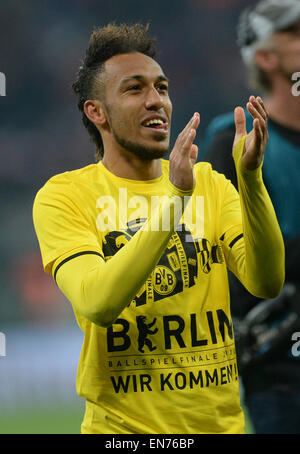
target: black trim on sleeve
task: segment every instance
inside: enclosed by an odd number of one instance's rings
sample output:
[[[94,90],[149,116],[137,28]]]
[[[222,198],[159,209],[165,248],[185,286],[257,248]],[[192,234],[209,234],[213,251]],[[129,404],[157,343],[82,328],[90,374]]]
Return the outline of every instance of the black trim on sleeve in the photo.
[[[56,277],[57,273],[61,266],[72,259],[77,257],[83,255],[91,254],[100,256],[104,261],[104,257],[99,253],[94,251],[81,251],[83,252],[79,252],[68,257],[58,264],[55,270],[54,275],[54,279],[56,283]]]
[[[229,248],[232,248],[237,241],[243,237],[243,233],[240,234],[232,240],[230,244],[229,243]]]

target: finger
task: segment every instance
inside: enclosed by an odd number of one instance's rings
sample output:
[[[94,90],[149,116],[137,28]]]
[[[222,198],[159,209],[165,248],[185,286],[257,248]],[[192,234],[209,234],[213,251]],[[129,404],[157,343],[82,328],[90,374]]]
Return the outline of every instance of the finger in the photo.
[[[266,121],[268,116],[265,108],[261,99],[261,97],[259,102],[258,96],[256,99],[254,96],[251,96],[249,99],[249,101],[256,109],[264,120]]]
[[[197,131],[198,126],[199,128],[200,122],[200,115],[197,111],[194,115],[194,127]]]
[[[196,161],[198,156],[198,146],[196,144],[192,144],[190,151],[190,156],[189,156],[191,161],[192,161],[194,165]]]
[[[193,116],[188,123],[181,133],[180,136],[185,142],[187,136],[192,128],[193,128],[197,129],[200,123],[200,116],[198,112],[195,112]]]
[[[266,120],[268,120],[268,115],[269,117],[268,113],[267,108],[266,108],[264,103],[261,97],[257,96],[259,97],[256,98],[259,103],[261,107],[264,111]]]
[[[196,130],[193,128],[192,128],[187,135],[182,147],[182,154],[184,154],[186,155],[190,153],[193,142],[196,136]]]
[[[242,107],[236,107],[234,111],[234,116],[236,131],[236,137],[238,138],[244,136],[246,133],[247,135],[246,126],[246,120],[244,110]]]
[[[192,117],[192,118],[187,126],[183,131],[178,137],[176,141],[176,145],[173,150],[181,155],[187,155],[189,152],[193,141],[196,135],[196,130],[198,127],[200,123],[200,117],[198,113]]]
[[[248,111],[254,119],[258,119],[262,128],[266,128],[266,121],[256,107],[253,102],[248,102],[246,106]]]
[[[258,115],[253,111],[251,112],[250,112],[253,118],[257,117],[256,118],[259,122],[260,127],[260,131],[262,135],[262,140],[266,143],[268,140],[268,126],[267,119],[268,118],[264,119],[258,114]]]
[[[198,127],[200,123],[200,117],[199,113],[195,113],[193,117],[193,120],[191,124],[190,130],[193,129],[197,130]]]
[[[182,135],[182,136],[191,128],[192,124],[195,119],[195,112],[185,127],[181,132],[180,135]]]

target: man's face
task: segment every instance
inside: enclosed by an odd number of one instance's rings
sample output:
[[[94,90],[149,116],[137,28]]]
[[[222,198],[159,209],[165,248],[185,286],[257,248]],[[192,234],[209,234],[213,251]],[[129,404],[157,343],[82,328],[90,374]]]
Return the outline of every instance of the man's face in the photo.
[[[291,76],[295,72],[300,71],[300,20],[295,23],[295,24],[284,31],[274,33],[273,37],[275,46],[274,45],[274,50],[278,58],[278,67],[279,71],[289,79],[292,84]]]
[[[104,78],[105,88],[105,103],[110,131],[115,146],[133,153],[142,159],[147,160],[156,159],[164,156],[169,152],[170,130],[172,107],[168,92],[168,81],[159,65],[152,58],[140,53],[130,53],[117,55],[106,61]]]

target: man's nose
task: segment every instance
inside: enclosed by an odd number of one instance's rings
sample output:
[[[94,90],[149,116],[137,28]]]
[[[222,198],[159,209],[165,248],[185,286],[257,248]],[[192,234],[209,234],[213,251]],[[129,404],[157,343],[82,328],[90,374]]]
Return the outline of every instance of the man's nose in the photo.
[[[151,87],[147,92],[146,98],[145,101],[145,105],[146,109],[150,110],[153,109],[157,110],[163,107],[164,104],[161,96],[155,87]]]

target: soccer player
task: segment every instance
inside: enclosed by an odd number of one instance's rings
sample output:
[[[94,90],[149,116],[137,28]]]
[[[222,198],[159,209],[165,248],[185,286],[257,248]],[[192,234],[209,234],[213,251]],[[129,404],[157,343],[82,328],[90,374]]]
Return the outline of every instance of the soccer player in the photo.
[[[285,242],[286,256],[286,281],[296,287],[299,301],[300,219],[299,201],[300,195],[300,107],[299,84],[293,75],[300,71],[300,0],[263,0],[246,9],[241,15],[238,26],[238,42],[252,88],[264,94],[265,102],[269,115],[268,127],[269,137],[263,168],[263,176],[266,187],[272,199]],[[246,369],[242,376],[245,392],[245,399],[256,433],[299,433],[300,423],[300,367],[299,357],[291,355],[291,337],[287,335],[270,356],[270,360],[262,360],[259,366]],[[238,187],[234,166],[229,157],[235,132],[234,114],[229,112],[214,119],[207,131],[203,153],[204,159],[210,162],[214,169],[224,174]],[[260,301],[256,299],[246,291],[234,277],[230,276],[233,315],[243,317],[248,310]],[[273,318],[273,325],[289,315],[293,306],[286,301],[286,313]],[[247,112],[245,121],[250,125],[253,119]]]
[[[261,297],[273,297],[280,292],[284,282],[284,245],[273,207],[262,180],[261,169],[268,136],[266,110],[261,98],[251,97],[247,107],[253,118],[253,129],[247,134],[243,107],[235,110],[236,131],[233,155],[240,187],[240,195],[224,176],[213,171],[209,163],[196,163],[198,149],[194,142],[200,119],[196,111],[179,135],[167,161],[163,158],[168,154],[172,111],[168,90],[168,79],[155,58],[154,42],[143,25],[137,24],[131,26],[111,24],[92,33],[86,55],[73,86],[85,126],[96,145],[99,162],[54,176],[39,191],[34,202],[33,215],[45,271],[51,274],[72,305],[79,325],[85,334],[77,375],[77,391],[86,401],[86,409],[81,429],[82,433],[128,434],[143,433],[159,434],[244,433],[244,416],[240,406],[239,385],[228,289],[227,267],[234,272],[250,292]]]

